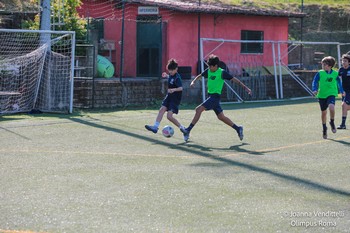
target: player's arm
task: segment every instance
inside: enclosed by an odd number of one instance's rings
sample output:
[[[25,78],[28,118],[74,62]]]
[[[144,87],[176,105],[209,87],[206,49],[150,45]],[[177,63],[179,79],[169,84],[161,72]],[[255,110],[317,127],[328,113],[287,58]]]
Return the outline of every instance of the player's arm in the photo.
[[[252,93],[251,89],[246,86],[245,84],[235,77],[232,76],[232,75],[225,71],[223,71],[223,78],[227,80],[231,80],[229,81],[239,84],[250,96]]]
[[[176,88],[172,88],[168,89],[168,93],[172,93],[180,91],[183,91],[183,87],[178,87]]]
[[[314,77],[312,84],[312,91],[314,95],[317,95],[318,91],[318,87],[320,78],[319,71]]]
[[[191,87],[192,87],[196,84],[194,83],[200,78],[209,76],[208,75],[208,69],[205,70],[205,71],[198,75],[191,81],[190,86]]]
[[[345,96],[345,93],[342,86],[342,81],[340,77],[338,75],[337,79],[337,83],[339,92],[343,95],[341,96]]]

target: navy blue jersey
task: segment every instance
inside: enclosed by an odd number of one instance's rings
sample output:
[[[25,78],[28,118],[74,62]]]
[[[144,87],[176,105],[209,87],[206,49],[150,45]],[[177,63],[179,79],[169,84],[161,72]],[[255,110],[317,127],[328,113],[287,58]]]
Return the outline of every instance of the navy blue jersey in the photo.
[[[342,81],[343,88],[346,93],[350,93],[350,67],[349,67],[346,69],[342,67],[341,67],[338,72],[340,77],[341,77]]]
[[[182,91],[178,91],[171,93],[167,93],[163,101],[163,105],[169,108],[169,104],[179,105],[181,101],[182,95]],[[182,82],[181,77],[179,73],[177,73],[173,76],[169,75],[168,78],[168,89],[182,87]]]

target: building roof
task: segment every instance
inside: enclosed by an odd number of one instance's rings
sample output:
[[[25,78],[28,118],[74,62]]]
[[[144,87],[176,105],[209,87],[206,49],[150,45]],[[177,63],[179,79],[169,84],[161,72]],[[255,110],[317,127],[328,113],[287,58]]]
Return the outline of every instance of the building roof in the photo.
[[[223,3],[217,0],[215,2],[196,0],[126,0],[124,2],[141,4],[147,6],[153,6],[190,13],[198,13],[221,14],[233,14],[248,15],[267,16],[286,17],[301,18],[306,16],[306,14],[301,12],[292,12],[283,10],[265,9],[260,8],[252,6],[232,5]]]

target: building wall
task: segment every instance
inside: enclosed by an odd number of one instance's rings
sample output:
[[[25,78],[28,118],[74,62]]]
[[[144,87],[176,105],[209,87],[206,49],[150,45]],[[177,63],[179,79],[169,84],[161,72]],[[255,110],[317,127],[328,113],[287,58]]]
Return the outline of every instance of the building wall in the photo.
[[[205,14],[201,14],[201,38],[220,38],[237,40],[241,40],[241,30],[251,30],[264,31],[264,40],[284,41],[288,40],[288,17],[282,17],[257,16],[239,15],[231,15],[225,14],[221,15]],[[198,55],[198,14],[193,14],[170,11],[166,9],[159,9],[159,13],[162,18],[163,26],[166,25],[166,29],[163,36],[163,56],[162,67],[165,67],[166,61],[171,58],[176,58],[180,66],[192,66],[192,75],[196,75],[197,71]],[[112,54],[112,61],[116,68],[115,76],[119,76],[120,69],[121,35],[121,30],[122,24],[121,20],[116,20],[121,18],[121,9],[116,8],[107,14],[97,9],[105,9],[100,5],[104,3],[109,10],[111,8],[109,1],[103,1],[98,1],[99,7],[95,9],[92,2],[85,2],[79,11],[81,15],[98,18],[103,15],[105,19],[104,24],[104,39],[116,41],[116,48]],[[124,32],[124,49],[123,72],[124,77],[136,77],[136,32],[137,4],[127,4],[128,20],[125,21]],[[214,52],[224,61],[232,60],[235,55],[240,54],[240,45],[238,42],[234,47],[225,44],[228,48],[223,47]],[[272,50],[268,43],[264,45],[264,54],[244,54],[244,59],[248,60],[255,56],[259,56],[262,60],[271,61],[267,66],[272,66]],[[205,55],[209,52],[218,45],[205,45]],[[282,51],[287,49],[287,45],[281,47]],[[107,52],[101,55],[109,56]],[[284,60],[287,64],[287,56]]]

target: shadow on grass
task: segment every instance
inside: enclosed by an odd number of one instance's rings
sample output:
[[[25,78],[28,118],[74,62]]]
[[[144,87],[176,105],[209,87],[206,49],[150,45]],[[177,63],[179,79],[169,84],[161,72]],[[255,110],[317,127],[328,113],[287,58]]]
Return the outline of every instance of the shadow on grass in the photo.
[[[350,142],[347,142],[342,140],[328,139],[329,140],[342,144],[346,146],[350,146]]]
[[[234,150],[240,153],[244,153],[254,155],[263,155],[267,153],[279,151],[278,149],[266,151],[261,152],[263,151],[258,152],[260,151],[256,151],[248,150],[241,147],[245,145],[250,145],[247,143],[243,143],[240,145],[235,145],[230,147],[230,150]]]
[[[15,135],[22,138],[27,140],[31,140],[31,139],[20,134],[14,132],[14,131],[4,128],[0,126],[0,131],[3,130]]]
[[[175,149],[179,149],[188,153],[210,159],[232,166],[243,168],[251,171],[258,172],[282,179],[297,184],[301,184],[306,186],[312,189],[317,190],[324,192],[331,193],[338,195],[350,197],[350,192],[345,190],[338,189],[305,179],[275,171],[257,166],[250,164],[232,160],[228,158],[220,157],[210,153],[211,149],[203,147],[195,147],[201,149],[201,151],[194,150],[193,146],[185,144],[181,145],[174,146],[174,144],[169,143],[150,138],[145,136],[120,129],[117,129],[112,127],[101,125],[97,123],[76,118],[71,118],[70,120],[75,122],[97,128],[102,129],[116,133],[121,134],[155,143],[161,145]],[[238,146],[234,146],[230,148],[231,150],[237,148],[243,152],[253,154],[255,153],[252,151],[248,151],[243,149]],[[254,152],[259,155],[264,152]]]

